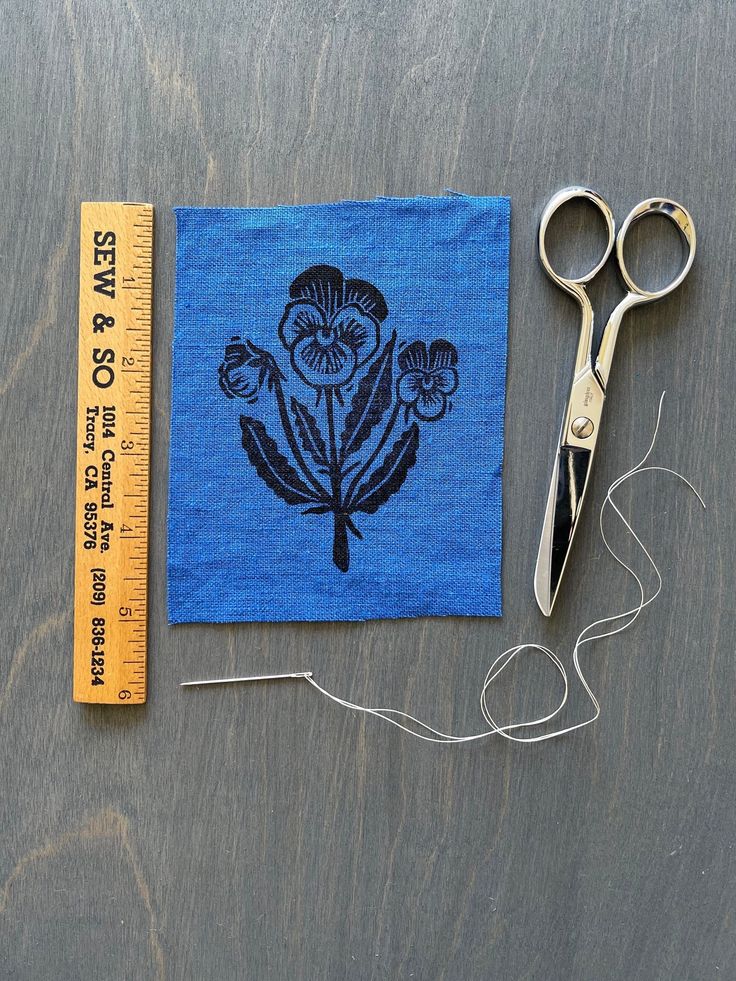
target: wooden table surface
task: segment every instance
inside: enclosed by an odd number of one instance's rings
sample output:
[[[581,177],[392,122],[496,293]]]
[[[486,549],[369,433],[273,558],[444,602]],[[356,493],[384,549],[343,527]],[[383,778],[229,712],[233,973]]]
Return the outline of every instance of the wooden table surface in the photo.
[[[421,979],[425,981],[690,981],[735,978],[734,603],[734,275],[736,8],[723,0],[478,1],[474,0],[228,0],[216,3],[5,0],[0,48],[2,161],[0,404],[2,560],[0,611],[0,978],[16,981]],[[312,625],[167,626],[165,563],[175,205],[257,205],[434,192],[447,188],[513,197],[505,494],[504,617]],[[71,678],[78,219],[81,199],[150,200],[156,208],[149,702],[143,708],[89,708],[71,702]],[[700,248],[691,276],[672,298],[631,314],[620,337],[598,467],[562,601],[549,622],[535,608],[532,575],[550,461],[575,349],[575,305],[544,277],[535,254],[535,224],[549,194],[574,181],[599,188],[620,216],[642,197],[662,192],[686,204],[695,216]],[[512,644],[533,640],[554,646],[569,667],[574,636],[588,621],[636,601],[636,589],[603,549],[596,514],[607,485],[644,452],[664,388],[668,390],[655,462],[679,469],[704,493],[707,512],[673,478],[642,476],[619,497],[663,569],[663,593],[628,633],[590,647],[582,658],[604,710],[597,726],[550,743],[524,748],[497,739],[469,747],[432,747],[329,703],[301,683],[198,691],[176,687],[193,676],[312,668],[326,687],[361,702],[402,707],[457,733],[479,730],[478,688],[493,657]],[[520,663],[493,698],[500,717],[542,711],[558,694],[553,674],[534,659]],[[652,276],[670,269],[671,240],[649,235],[637,244]],[[619,292],[613,272],[593,291],[597,308],[609,310]],[[580,720],[589,709],[576,683],[565,720]]]

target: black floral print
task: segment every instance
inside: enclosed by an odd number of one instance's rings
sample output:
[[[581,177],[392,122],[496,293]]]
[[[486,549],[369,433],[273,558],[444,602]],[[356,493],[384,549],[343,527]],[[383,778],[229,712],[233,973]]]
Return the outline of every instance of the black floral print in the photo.
[[[237,336],[232,338],[232,342],[225,347],[224,361],[218,368],[219,383],[222,390],[228,398],[241,397],[251,404],[257,401],[257,394],[265,380],[269,379],[269,388],[272,384],[271,379],[274,373],[280,373],[273,358],[269,353],[258,348],[248,340],[244,342]]]
[[[398,361],[401,374],[397,383],[397,397],[407,408],[407,417],[412,410],[419,419],[426,421],[437,420],[445,414],[448,404],[448,398],[457,388],[459,380],[457,370],[457,350],[451,343],[443,340],[436,340],[431,343],[429,350],[423,341],[415,341],[399,353]]]
[[[290,354],[293,367],[307,384],[313,387],[340,386],[348,382],[360,366],[370,359],[377,349],[380,337],[380,325],[389,313],[382,295],[372,284],[356,279],[345,280],[339,269],[323,265],[311,267],[294,280],[289,291],[293,299],[287,306],[279,327],[279,336]]]
[[[278,334],[289,355],[296,376],[314,392],[312,407],[292,395],[288,404],[284,388],[285,376],[270,353],[237,336],[227,345],[218,371],[219,385],[228,398],[243,398],[247,404],[256,404],[265,385],[275,398],[281,427],[290,454],[286,455],[258,418],[246,414],[240,417],[242,444],[251,465],[267,486],[287,505],[301,506],[304,515],[332,515],[333,524],[333,563],[344,573],[350,567],[349,535],[364,537],[354,521],[357,514],[373,514],[401,489],[416,461],[420,438],[419,422],[433,422],[445,416],[459,383],[457,349],[447,340],[415,341],[396,352],[396,334],[380,337],[389,312],[383,294],[373,285],[361,279],[345,279],[340,269],[327,265],[315,265],[303,272],[293,280]],[[399,371],[394,383],[396,359]]]

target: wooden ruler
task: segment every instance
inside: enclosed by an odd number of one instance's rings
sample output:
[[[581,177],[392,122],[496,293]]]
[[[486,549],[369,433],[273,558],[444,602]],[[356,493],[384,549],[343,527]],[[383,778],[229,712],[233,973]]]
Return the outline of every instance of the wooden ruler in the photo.
[[[74,670],[73,697],[77,702],[131,705],[146,701],[148,520],[150,408],[153,207],[146,204],[85,202],[81,209],[76,491]]]

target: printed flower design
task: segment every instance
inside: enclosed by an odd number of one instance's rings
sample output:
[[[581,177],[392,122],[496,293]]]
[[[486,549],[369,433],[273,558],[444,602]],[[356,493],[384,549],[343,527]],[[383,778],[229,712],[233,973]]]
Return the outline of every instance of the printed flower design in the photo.
[[[272,400],[268,421],[256,410],[239,414],[241,445],[255,474],[283,503],[309,517],[329,517],[332,523],[332,563],[341,574],[350,570],[350,537],[363,540],[358,518],[377,514],[404,485],[419,460],[421,428],[417,420],[434,421],[444,415],[458,383],[458,353],[453,343],[437,338],[429,346],[419,339],[397,351],[397,331],[380,338],[389,311],[382,293],[373,285],[360,279],[345,279],[341,271],[330,265],[314,265],[294,279],[277,333],[290,355],[294,375],[288,381],[305,383],[285,393],[285,377],[272,354],[237,336],[227,344],[218,372],[220,388],[229,399],[241,398],[250,404],[267,398],[261,393],[265,381]],[[347,396],[340,386],[354,380]]]
[[[380,291],[370,283],[356,279],[345,279],[338,268],[327,265],[315,265],[304,271],[292,282],[289,292],[291,300],[287,305],[278,329],[280,339],[289,352],[294,369],[307,384],[315,388],[336,388],[349,382],[358,368],[369,360],[377,350],[380,342],[380,326],[388,314],[386,302]]]
[[[256,346],[249,340],[242,341],[238,336],[232,338],[232,342],[225,347],[224,360],[218,368],[218,374],[220,387],[228,398],[242,397],[250,404],[255,403],[262,384],[267,379],[270,390],[275,373],[280,374],[279,370],[272,355]]]
[[[397,383],[398,400],[406,406],[406,413],[413,411],[421,421],[435,421],[446,413],[448,398],[458,387],[458,375],[456,367],[458,358],[456,347],[445,340],[434,340],[428,350],[424,341],[415,341],[398,354],[398,362],[401,373]]]

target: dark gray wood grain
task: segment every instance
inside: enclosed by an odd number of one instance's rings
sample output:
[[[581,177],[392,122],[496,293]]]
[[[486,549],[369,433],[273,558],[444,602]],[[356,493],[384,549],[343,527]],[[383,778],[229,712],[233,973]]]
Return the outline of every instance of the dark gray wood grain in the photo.
[[[426,981],[680,981],[736,977],[734,922],[734,546],[734,277],[736,10],[720,0],[550,2],[226,0],[216,3],[4,0],[2,14],[0,290],[0,524],[0,977],[14,981],[152,979],[422,979]],[[174,240],[172,205],[262,204],[443,191],[512,195],[512,275],[505,481],[504,619],[425,620],[344,625],[166,626],[165,538]],[[88,708],[70,702],[78,208],[82,199],[143,199],[156,205],[155,331],[149,704],[141,709]],[[700,250],[691,276],[676,296],[630,316],[619,342],[597,472],[564,597],[549,623],[536,610],[531,583],[546,482],[576,340],[575,305],[544,278],[534,252],[536,220],[550,192],[571,182],[591,183],[608,197],[619,216],[643,196],[664,192],[689,206],[697,222]],[[573,639],[584,624],[636,598],[635,590],[602,549],[595,507],[611,480],[643,453],[664,388],[668,393],[656,462],[678,468],[702,489],[708,512],[672,480],[643,478],[619,495],[665,573],[664,592],[629,633],[590,648],[584,659],[604,710],[598,726],[551,744],[524,748],[494,740],[474,747],[431,748],[330,704],[301,684],[195,691],[176,687],[190,676],[311,668],[328,688],[365,703],[399,706],[460,733],[482,726],[476,699],[486,668],[505,647],[528,639],[550,644],[569,662]],[[500,716],[552,703],[552,676],[533,661],[518,666],[495,698]],[[619,290],[612,276],[594,293],[599,308],[610,308]],[[567,719],[580,719],[588,708],[575,685]]]

